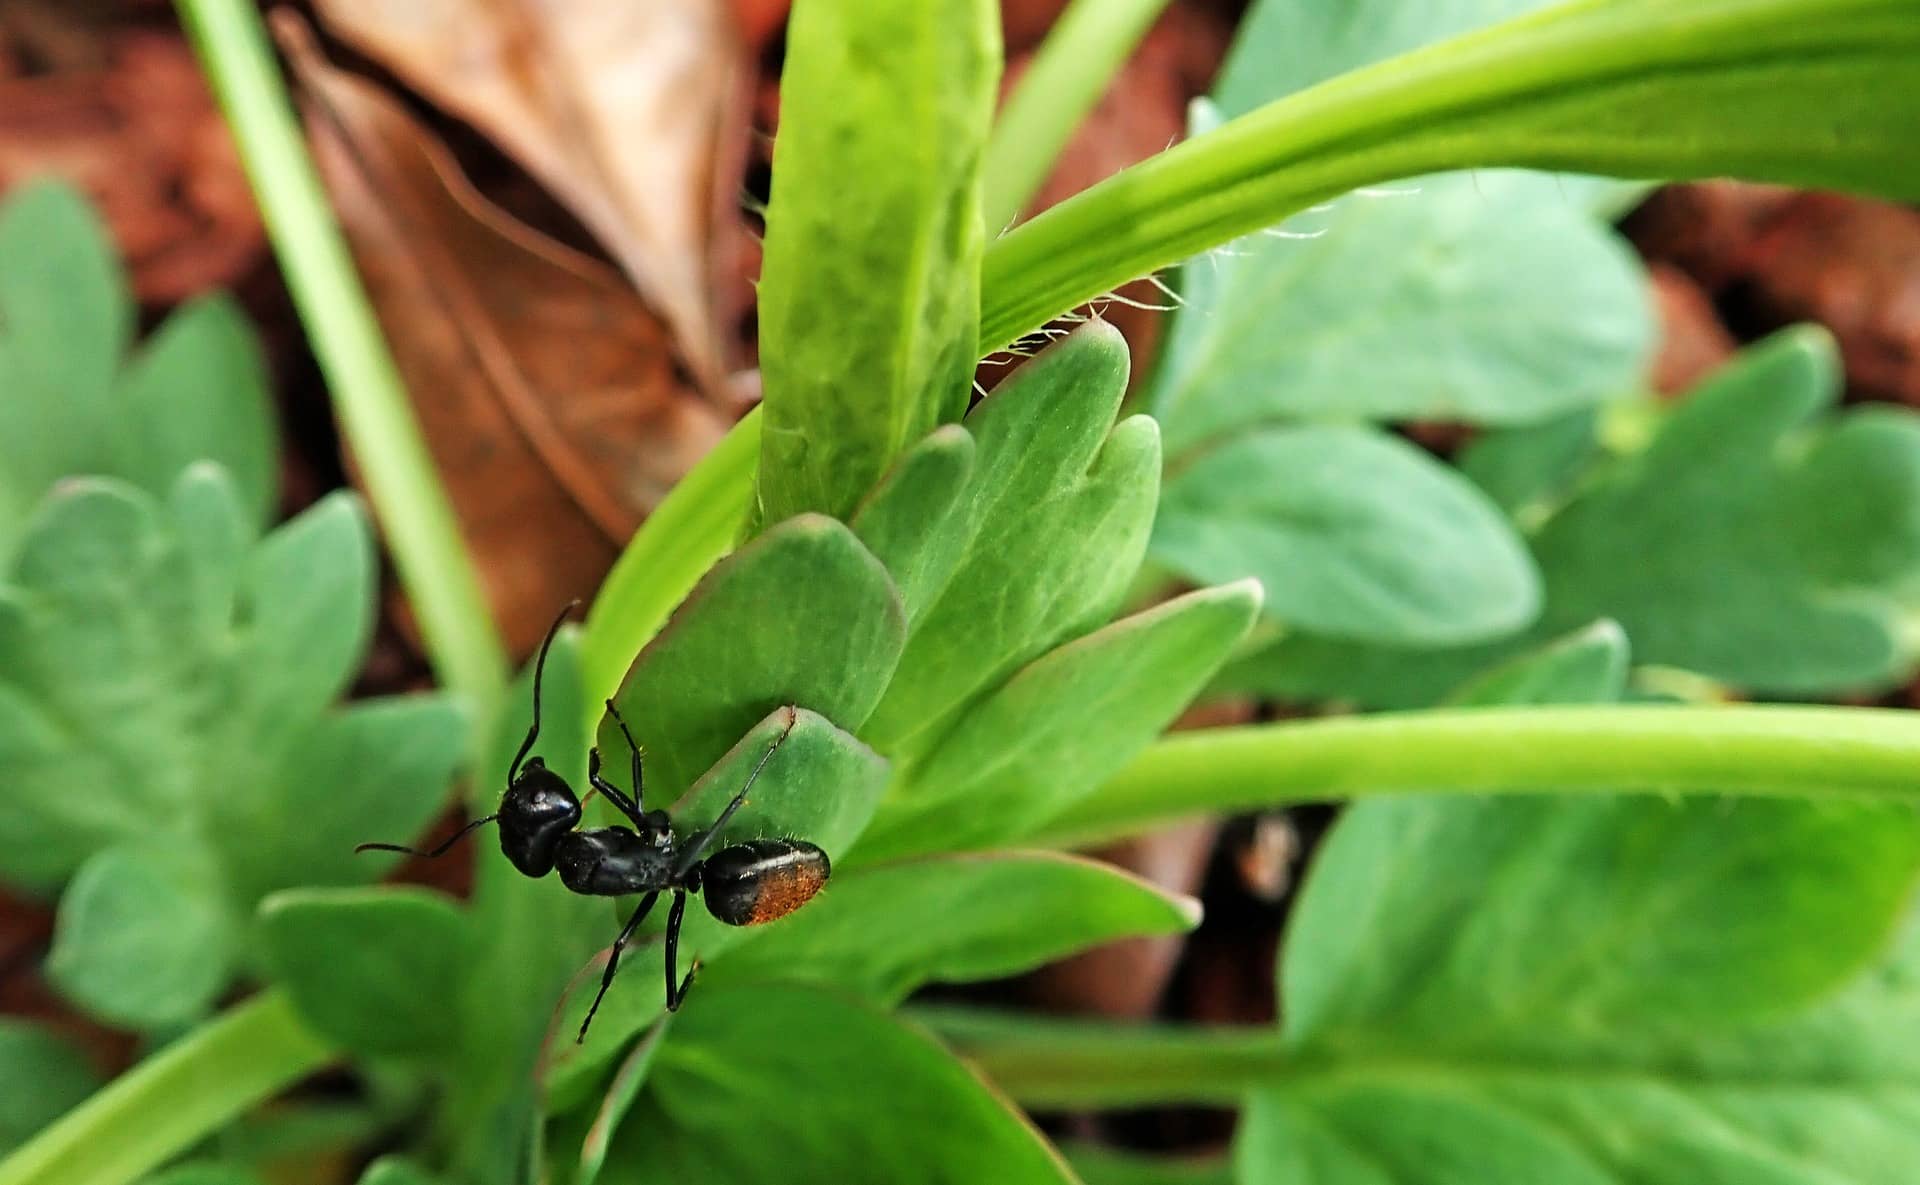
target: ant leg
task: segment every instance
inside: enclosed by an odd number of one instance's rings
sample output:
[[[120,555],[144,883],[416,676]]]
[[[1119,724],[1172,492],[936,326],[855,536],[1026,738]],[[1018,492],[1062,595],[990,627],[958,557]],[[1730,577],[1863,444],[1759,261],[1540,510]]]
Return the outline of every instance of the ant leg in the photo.
[[[518,779],[522,763],[531,750],[539,732],[544,668],[551,645],[560,627],[566,619],[581,603],[576,599],[567,604],[553,622],[543,640],[536,665],[534,685],[532,720],[529,731],[513,760],[508,775],[509,786]]]
[[[698,968],[697,959],[683,979],[677,976],[677,951],[687,897],[685,890],[675,890],[674,900],[669,913],[665,934],[665,949],[664,962],[666,993],[666,1007],[669,1012],[677,1011]]]
[[[611,698],[605,701],[607,711],[617,723],[629,746],[630,752],[630,769],[633,800],[637,808],[643,809],[644,804],[643,781],[643,749],[637,742]]]
[[[790,734],[797,720],[797,714],[773,741],[753,769],[740,790],[714,822],[690,840],[678,859],[672,873],[672,880],[683,881],[734,814],[745,802],[749,791],[774,754]]]
[[[590,1024],[614,978],[622,950],[655,903],[659,895],[658,890],[646,894],[614,943],[598,991],[580,1028],[576,1038],[576,1044],[583,1043]]]
[[[647,826],[635,801],[601,776],[602,760],[598,747],[589,750],[588,780],[593,789],[606,795],[622,813],[633,822],[636,828],[645,831]]]

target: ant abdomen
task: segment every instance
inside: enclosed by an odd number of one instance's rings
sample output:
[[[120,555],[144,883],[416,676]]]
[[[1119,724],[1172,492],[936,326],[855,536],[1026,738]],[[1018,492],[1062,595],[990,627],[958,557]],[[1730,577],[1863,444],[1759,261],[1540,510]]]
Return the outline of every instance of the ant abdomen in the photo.
[[[559,842],[578,825],[582,817],[582,806],[564,779],[547,768],[537,756],[528,762],[502,798],[499,812],[501,849],[518,872],[539,879],[554,870]]]
[[[824,850],[809,842],[785,838],[758,838],[725,848],[707,859],[701,871],[702,890],[707,908],[718,920],[733,926],[750,926],[776,920],[798,909],[819,892],[830,875],[830,862]]]

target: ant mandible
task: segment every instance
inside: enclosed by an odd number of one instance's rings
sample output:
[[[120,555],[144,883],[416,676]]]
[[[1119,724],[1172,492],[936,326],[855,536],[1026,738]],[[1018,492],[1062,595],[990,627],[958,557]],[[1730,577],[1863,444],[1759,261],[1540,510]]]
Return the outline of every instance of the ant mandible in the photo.
[[[697,961],[684,978],[677,978],[677,952],[687,894],[700,893],[713,917],[732,926],[749,926],[776,920],[801,907],[819,891],[831,873],[827,853],[810,842],[787,838],[759,838],[728,846],[703,859],[708,848],[745,801],[750,788],[795,726],[791,707],[786,727],[770,744],[739,791],[711,825],[688,837],[675,836],[667,811],[642,809],[642,751],[611,700],[606,705],[631,750],[632,798],[602,777],[599,748],[589,749],[589,794],[601,792],[633,825],[579,830],[583,805],[566,781],[531,751],[540,730],[541,686],[549,647],[577,601],[564,608],[545,635],[536,665],[532,724],[510,767],[506,791],[496,814],[474,820],[428,853],[396,844],[364,843],[354,851],[385,850],[437,859],[479,826],[498,821],[502,852],[520,873],[538,880],[557,868],[565,888],[577,894],[612,897],[645,894],[614,943],[597,993],[575,1040],[581,1042],[616,973],[621,952],[664,891],[674,894],[665,930],[664,959],[667,1010],[677,1011],[698,968]]]

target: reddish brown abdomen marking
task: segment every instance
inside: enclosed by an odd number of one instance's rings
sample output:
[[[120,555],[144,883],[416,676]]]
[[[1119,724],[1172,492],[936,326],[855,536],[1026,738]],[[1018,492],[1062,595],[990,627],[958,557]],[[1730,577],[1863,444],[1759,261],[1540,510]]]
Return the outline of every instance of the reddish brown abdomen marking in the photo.
[[[721,921],[738,927],[761,924],[789,915],[815,896],[830,876],[830,863],[825,852],[814,844],[792,839],[757,839],[723,849],[705,862],[702,878],[702,892],[709,911]]]

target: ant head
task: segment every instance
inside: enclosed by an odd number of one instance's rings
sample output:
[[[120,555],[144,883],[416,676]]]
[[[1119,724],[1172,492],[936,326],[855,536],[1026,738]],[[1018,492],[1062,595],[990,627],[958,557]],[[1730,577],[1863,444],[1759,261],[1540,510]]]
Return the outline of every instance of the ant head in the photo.
[[[442,856],[473,830],[489,822],[500,821],[502,850],[521,872],[538,878],[553,868],[553,851],[560,834],[576,825],[581,815],[579,803],[563,779],[548,769],[540,757],[527,758],[539,733],[544,669],[552,643],[565,620],[581,603],[577,599],[565,606],[549,627],[539,650],[534,679],[532,724],[509,768],[508,789],[498,813],[471,821],[451,838],[432,850],[423,852],[403,845],[368,843],[357,845],[355,852],[382,850],[432,858]]]
[[[536,757],[529,761],[505,793],[499,812],[501,850],[522,874],[539,879],[554,869],[556,850],[562,836],[576,828],[582,817],[582,806],[568,783]]]

